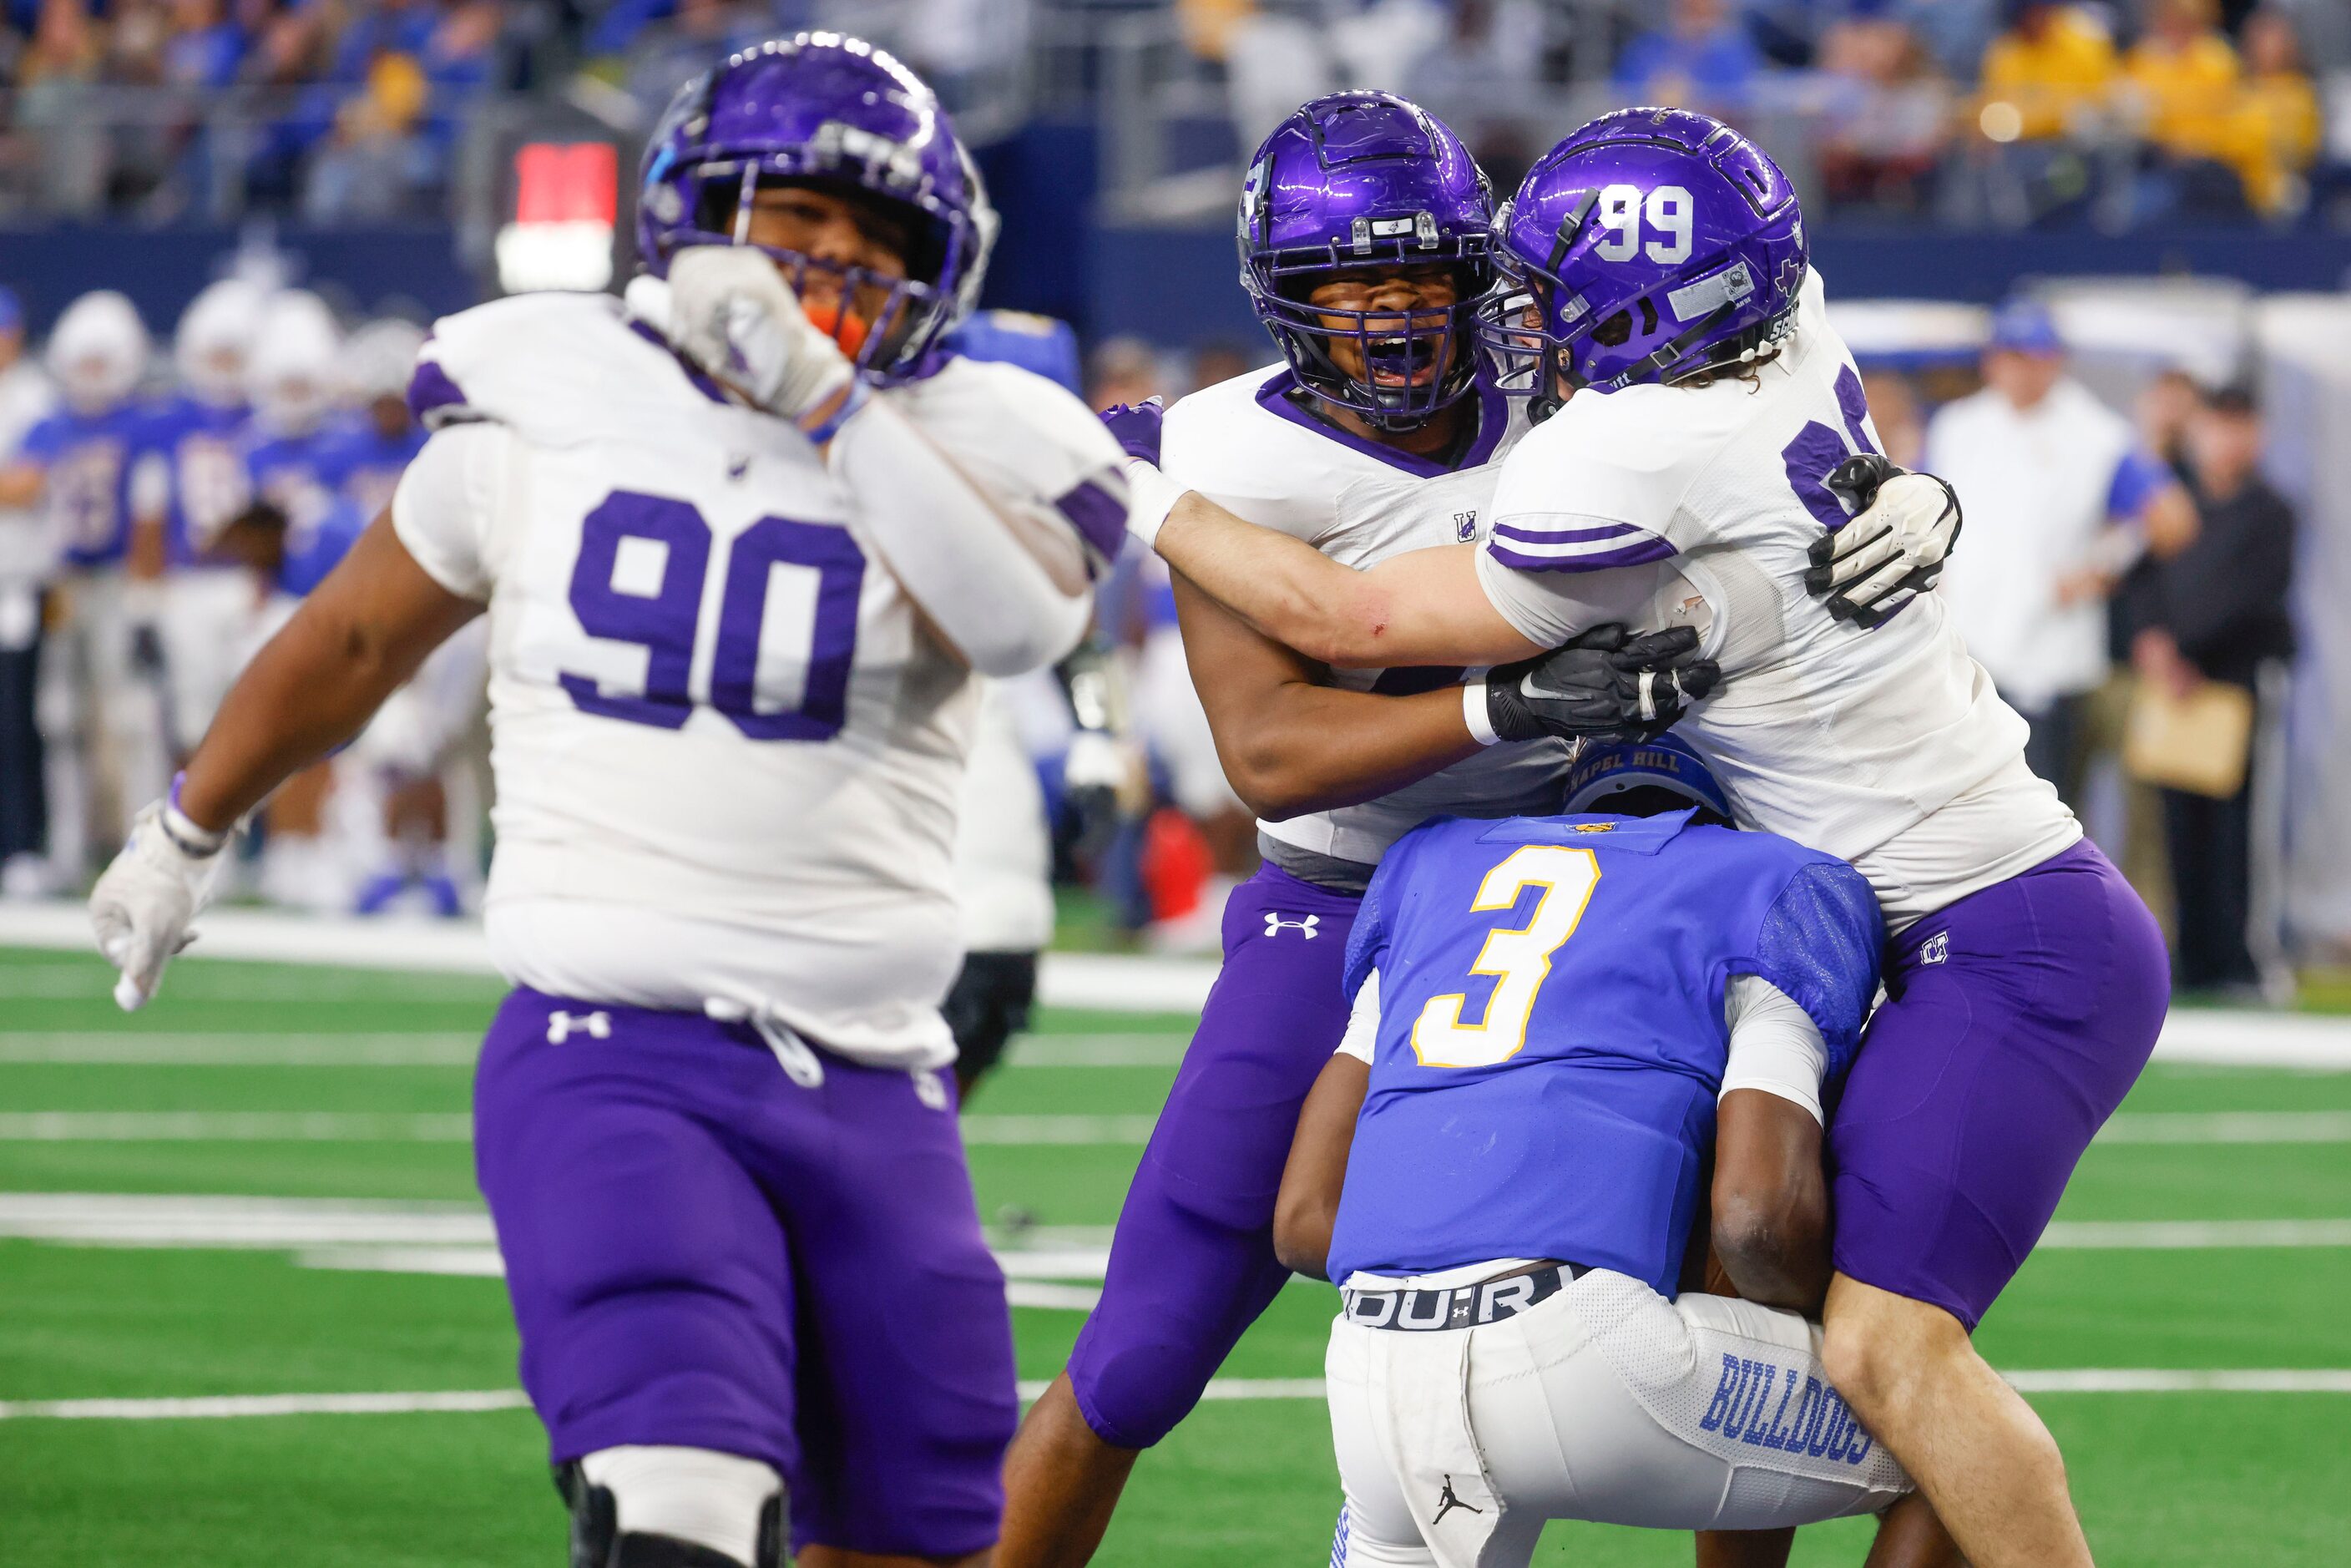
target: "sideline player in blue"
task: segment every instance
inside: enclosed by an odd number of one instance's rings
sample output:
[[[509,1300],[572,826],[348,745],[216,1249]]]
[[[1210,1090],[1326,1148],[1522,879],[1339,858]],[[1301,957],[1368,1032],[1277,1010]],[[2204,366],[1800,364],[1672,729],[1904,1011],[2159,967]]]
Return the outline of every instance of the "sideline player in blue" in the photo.
[[[1589,752],[1568,779],[1567,815],[1505,820],[1435,819],[1392,846],[1368,889],[1346,956],[1353,1017],[1303,1111],[1276,1210],[1275,1240],[1285,1263],[1343,1286],[1325,1369],[1344,1497],[1332,1563],[1501,1567],[1527,1563],[1544,1523],[1554,1517],[1672,1529],[1769,1531],[1890,1507],[1910,1483],[1827,1384],[1815,1322],[1831,1275],[1821,1132],[1876,990],[1883,924],[1869,883],[1846,863],[1774,835],[1732,831],[1725,796],[1693,751],[1671,738]],[[1712,1152],[1712,1249],[1740,1298],[1677,1291]]]

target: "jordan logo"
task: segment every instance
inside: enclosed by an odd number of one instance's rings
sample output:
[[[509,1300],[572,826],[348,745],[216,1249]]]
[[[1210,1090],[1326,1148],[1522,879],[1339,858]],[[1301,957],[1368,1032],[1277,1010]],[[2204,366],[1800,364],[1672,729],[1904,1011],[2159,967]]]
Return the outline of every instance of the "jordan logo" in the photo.
[[[1452,1510],[1458,1509],[1468,1511],[1482,1513],[1483,1510],[1462,1500],[1457,1495],[1449,1475],[1446,1473],[1437,1512],[1430,1521],[1432,1529]]]
[[[1320,915],[1309,915],[1296,920],[1285,920],[1278,913],[1267,912],[1265,935],[1270,939],[1285,929],[1294,929],[1302,933],[1304,939],[1311,941],[1316,938]]]
[[[563,1011],[555,1012],[549,1016],[546,1038],[549,1044],[561,1045],[575,1032],[581,1032],[595,1040],[609,1040],[612,1030],[609,1014],[601,1009],[577,1015]]]

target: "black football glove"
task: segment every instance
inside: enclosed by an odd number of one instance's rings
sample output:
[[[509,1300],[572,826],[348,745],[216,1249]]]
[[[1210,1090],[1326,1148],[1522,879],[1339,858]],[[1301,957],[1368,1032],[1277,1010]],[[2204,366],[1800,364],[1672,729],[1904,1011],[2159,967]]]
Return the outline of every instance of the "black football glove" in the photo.
[[[1962,517],[1957,497],[1949,485],[1936,476],[1908,473],[1878,454],[1862,454],[1842,463],[1824,481],[1851,516],[1844,528],[1816,539],[1809,549],[1811,565],[1804,580],[1808,592],[1823,598],[1833,616],[1873,630],[1936,582],[1961,529]]]
[[[1688,626],[1635,635],[1619,624],[1594,627],[1555,651],[1489,672],[1485,686],[1488,719],[1498,739],[1530,740],[1552,736],[1620,744],[1652,738],[1680,720],[1690,706],[1717,688],[1721,677],[1718,663],[1698,658],[1698,634]]]

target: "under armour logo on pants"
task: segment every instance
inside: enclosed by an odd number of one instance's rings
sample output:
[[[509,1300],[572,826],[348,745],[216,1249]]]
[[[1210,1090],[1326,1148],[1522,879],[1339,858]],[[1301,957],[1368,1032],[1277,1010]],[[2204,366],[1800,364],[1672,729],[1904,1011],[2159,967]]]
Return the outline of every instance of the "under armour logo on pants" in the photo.
[[[549,1018],[546,1038],[549,1044],[562,1045],[576,1030],[599,1040],[611,1039],[611,1030],[610,1015],[602,1009],[578,1015],[564,1011],[556,1011]]]
[[[1319,915],[1308,915],[1298,920],[1286,920],[1278,913],[1269,912],[1265,915],[1266,926],[1265,935],[1269,937],[1276,936],[1282,929],[1293,929],[1301,931],[1307,941],[1315,939],[1319,924]]]

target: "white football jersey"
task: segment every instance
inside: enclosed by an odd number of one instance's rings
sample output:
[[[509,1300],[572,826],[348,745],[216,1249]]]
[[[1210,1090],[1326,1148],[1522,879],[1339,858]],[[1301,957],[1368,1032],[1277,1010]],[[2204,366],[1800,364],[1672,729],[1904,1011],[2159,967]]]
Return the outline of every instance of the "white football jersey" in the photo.
[[[1476,444],[1453,470],[1350,436],[1299,408],[1288,396],[1297,385],[1290,371],[1259,370],[1189,395],[1170,407],[1165,422],[1161,467],[1169,476],[1246,520],[1300,538],[1335,560],[1358,568],[1419,549],[1473,541],[1487,533],[1501,460],[1527,430],[1520,404],[1486,393]],[[1259,825],[1274,844],[1364,866],[1375,865],[1392,842],[1433,815],[1499,817],[1556,811],[1570,748],[1562,740],[1498,744],[1414,784],[1368,802]],[[1409,693],[1461,682],[1464,670],[1332,670],[1331,681],[1347,689]]]
[[[977,693],[964,665],[923,628],[921,613],[854,523],[849,499],[811,445],[785,423],[734,406],[684,366],[643,319],[666,302],[641,278],[630,300],[564,293],[514,297],[442,320],[422,356],[411,401],[435,430],[395,493],[392,525],[411,555],[452,592],[487,601],[496,848],[486,900],[493,956],[508,978],[562,997],[673,1009],[760,1005],[820,1046],[872,1063],[935,1067],[954,1057],[937,1007],[961,959],[949,850]],[[1059,496],[1114,454],[1094,419],[1058,387],[1012,367],[955,362],[920,384],[886,393],[967,470]]]
[[[1805,282],[1797,327],[1753,386],[1736,377],[1699,389],[1643,384],[1605,395],[1583,391],[1519,444],[1505,467],[1493,504],[1498,532],[1479,552],[1479,574],[1497,609],[1531,640],[1554,643],[1602,618],[1701,626],[1706,654],[1721,662],[1726,684],[1676,729],[1707,758],[1743,821],[1851,861],[1869,880],[1896,927],[2039,862],[2081,837],[2076,821],[2022,760],[2026,727],[1970,656],[1938,595],[1920,595],[1876,631],[1836,620],[1803,586],[1810,545],[1845,516],[1822,481],[1854,451],[1878,449],[1856,370],[1827,319],[1817,273]]]

